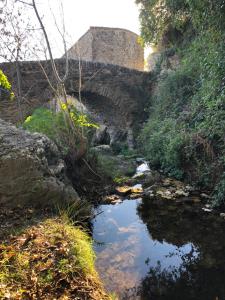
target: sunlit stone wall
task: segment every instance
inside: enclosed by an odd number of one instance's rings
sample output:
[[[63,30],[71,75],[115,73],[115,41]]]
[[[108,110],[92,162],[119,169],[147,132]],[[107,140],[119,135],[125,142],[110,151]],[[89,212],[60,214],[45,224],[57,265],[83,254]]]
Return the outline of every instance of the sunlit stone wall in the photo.
[[[68,54],[69,58],[76,59],[80,59],[94,62],[98,62],[117,65],[133,69],[142,70],[144,69],[144,50],[138,41],[139,36],[136,34],[128,30],[116,28],[94,27],[90,27],[90,29],[79,39],[77,43],[68,50]]]

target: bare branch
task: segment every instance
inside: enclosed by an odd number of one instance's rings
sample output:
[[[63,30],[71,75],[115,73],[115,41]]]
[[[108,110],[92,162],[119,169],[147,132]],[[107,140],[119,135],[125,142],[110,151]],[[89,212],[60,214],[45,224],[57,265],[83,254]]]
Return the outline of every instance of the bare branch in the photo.
[[[16,0],[16,2],[18,2],[32,7],[32,4],[21,0]]]
[[[65,29],[65,25],[64,12],[62,2],[60,2],[61,4],[61,13],[62,21],[63,31],[62,33],[58,25],[55,15],[52,10],[52,9],[49,2],[49,4],[50,10],[53,17],[55,26],[56,26],[57,30],[61,37],[63,42],[65,56],[66,66],[66,71],[64,76],[62,80],[65,81],[68,75],[69,68],[68,63],[68,56],[66,43],[65,34],[66,30]]]
[[[34,10],[40,25],[44,35],[46,42],[50,58],[54,75],[57,81],[61,84],[63,84],[65,81],[68,75],[68,64],[67,62],[65,76],[62,78],[60,77],[56,67],[51,48],[48,36],[44,25],[39,14],[36,4],[36,1],[34,0],[32,0]]]

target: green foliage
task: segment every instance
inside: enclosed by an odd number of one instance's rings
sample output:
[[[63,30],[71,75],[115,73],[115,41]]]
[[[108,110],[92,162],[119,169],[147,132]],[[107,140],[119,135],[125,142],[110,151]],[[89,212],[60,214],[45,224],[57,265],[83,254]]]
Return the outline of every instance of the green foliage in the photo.
[[[117,154],[124,155],[126,157],[136,157],[137,154],[135,150],[133,149],[129,149],[128,144],[125,142],[115,142],[117,143],[113,143],[111,146],[114,153],[114,154],[119,155]]]
[[[161,114],[164,117],[177,117],[177,114],[184,110],[188,100],[193,93],[196,87],[195,78],[196,73],[192,73],[188,70],[184,68],[181,68],[175,72],[171,72],[159,85],[159,92],[153,101],[155,102],[155,108],[156,112]]]
[[[192,72],[189,68],[182,67],[174,72],[170,72],[159,84],[158,91],[151,100],[150,117],[143,130],[140,137],[141,146],[145,154],[153,166],[161,168],[170,175],[180,179],[184,176],[183,163],[184,165],[185,148],[190,141],[190,137],[184,121],[189,117],[189,111],[188,102],[197,88],[196,79],[196,72]]]
[[[83,127],[96,128],[96,129],[100,127],[98,125],[93,123],[89,120],[87,115],[79,113],[75,108],[71,107],[69,107],[69,110],[66,104],[62,103],[61,106],[61,107],[63,111],[67,111],[68,109],[69,113],[68,111],[70,117],[73,122],[77,126],[82,128]]]
[[[91,204],[88,203],[83,201],[80,201],[80,199],[78,199],[73,201],[72,205],[71,203],[67,204],[63,202],[62,203],[58,203],[56,209],[61,219],[64,223],[69,223],[75,225],[81,224],[84,228],[87,224],[86,225],[86,221],[90,219],[93,215]]]
[[[186,1],[178,0],[167,0],[163,1],[159,0],[136,0],[136,3],[140,5],[140,16],[142,37],[145,44],[157,44],[162,38],[165,32],[172,28],[176,29],[177,31],[181,31],[183,26],[184,26],[189,18],[188,11],[188,6]]]
[[[62,115],[54,115],[53,112],[48,109],[44,108],[38,108],[40,109],[36,109],[32,115],[27,117],[23,125],[24,129],[26,129],[32,132],[37,132],[42,133],[48,136],[49,138],[54,139],[58,128],[64,126],[63,121]]]
[[[136,0],[136,3],[140,5],[140,15],[142,38],[145,44],[159,43],[166,33],[169,37],[169,32],[175,33],[175,39],[170,39],[170,42],[176,42],[176,38],[180,35],[184,34],[190,27],[186,25],[191,23],[193,27],[197,32],[213,28],[219,30],[224,30],[225,26],[224,20],[225,14],[225,1],[223,0],[167,0]]]
[[[113,179],[114,183],[121,185],[125,183],[129,180],[129,177],[125,176],[123,177],[116,177]]]
[[[60,236],[63,240],[63,238],[68,239],[68,241],[70,246],[70,250],[69,254],[72,259],[73,260],[69,260],[73,263],[73,271],[72,266],[68,269],[69,263],[67,266],[67,272],[75,272],[77,268],[79,270],[85,274],[91,274],[96,275],[94,264],[95,256],[92,249],[92,242],[90,237],[84,231],[77,227],[75,227],[69,223],[58,223],[51,219],[46,221],[44,225],[46,226],[45,234],[50,237],[50,242],[56,243]],[[59,268],[63,269],[63,264],[62,259],[59,265]]]
[[[50,110],[45,108],[36,109],[32,115],[27,117],[23,125],[23,128],[28,130],[32,132],[37,132],[45,134],[57,144],[65,155],[69,151],[71,146],[72,140],[71,136],[72,134],[72,129],[69,123],[65,118],[65,114],[64,110],[58,113],[54,113]],[[80,135],[82,130],[84,131],[84,135],[87,136],[94,127],[95,129],[98,125],[91,123],[86,115],[80,114],[75,108],[70,110],[70,119],[73,123],[75,130],[75,134]],[[79,148],[79,139],[75,140],[77,148]]]
[[[155,167],[160,167],[166,172],[178,178],[184,177],[207,188],[212,188],[216,185],[214,200],[215,205],[222,205],[225,193],[223,171],[225,167],[224,159],[225,147],[224,133],[225,129],[225,79],[224,75],[225,65],[225,47],[224,43],[225,33],[224,21],[225,11],[225,1],[186,0],[179,9],[187,15],[191,15],[191,22],[195,29],[195,36],[186,43],[186,47],[175,48],[181,59],[180,66],[174,71],[170,71],[159,76],[162,67],[170,55],[165,50],[159,62],[157,71],[153,80],[157,80],[158,88],[150,100],[149,111],[149,120],[145,125],[140,136],[141,146],[146,156]],[[167,13],[173,15],[173,8],[183,3],[175,1],[164,1]],[[142,10],[147,4],[159,1],[142,1]],[[148,33],[152,28],[146,25],[145,29]],[[174,21],[164,26],[164,32],[167,25],[174,25]],[[156,12],[150,6],[151,14]],[[146,43],[152,40],[144,37]]]
[[[0,87],[1,87],[7,90],[11,90],[11,85],[8,80],[6,76],[4,74],[2,70],[0,70]]]
[[[170,175],[175,177],[181,179],[183,175],[182,162],[183,157],[182,155],[182,151],[186,141],[188,139],[182,130],[176,126],[176,122],[172,119],[165,119],[161,121],[157,120],[150,119],[144,128],[140,137],[140,141],[143,148],[144,153],[152,166],[157,168],[161,168]]]

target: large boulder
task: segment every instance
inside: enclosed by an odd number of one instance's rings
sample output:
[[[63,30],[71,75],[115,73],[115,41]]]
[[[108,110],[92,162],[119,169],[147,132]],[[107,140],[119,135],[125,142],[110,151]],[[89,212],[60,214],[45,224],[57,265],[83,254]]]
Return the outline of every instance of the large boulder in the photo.
[[[18,128],[0,119],[0,205],[12,207],[19,205],[22,206],[28,205],[37,206],[44,206],[50,204],[61,202],[71,202],[79,199],[78,195],[71,185],[65,174],[64,165],[64,161],[60,158],[60,154],[55,144],[50,139],[43,135],[37,133],[33,134]]]

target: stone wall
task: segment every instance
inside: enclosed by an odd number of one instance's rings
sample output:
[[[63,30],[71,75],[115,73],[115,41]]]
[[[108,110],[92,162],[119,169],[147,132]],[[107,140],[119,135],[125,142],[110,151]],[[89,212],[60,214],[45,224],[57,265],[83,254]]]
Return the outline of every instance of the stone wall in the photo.
[[[83,35],[73,47],[68,50],[68,55],[70,58],[77,59],[80,57],[83,60],[91,61],[95,62],[108,63],[117,65],[129,68],[143,71],[144,67],[144,50],[138,42],[138,35],[128,30],[116,28],[94,27],[90,27],[87,33]]]
[[[93,36],[91,31],[87,31],[79,40],[79,41],[68,50],[68,58],[71,59],[81,59],[87,61],[92,61],[92,48]]]

